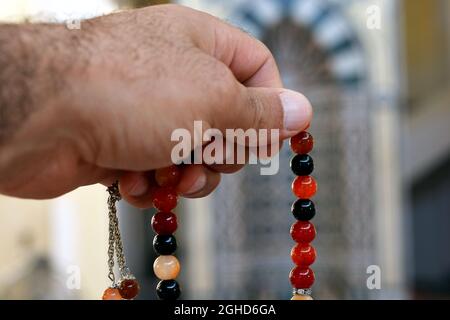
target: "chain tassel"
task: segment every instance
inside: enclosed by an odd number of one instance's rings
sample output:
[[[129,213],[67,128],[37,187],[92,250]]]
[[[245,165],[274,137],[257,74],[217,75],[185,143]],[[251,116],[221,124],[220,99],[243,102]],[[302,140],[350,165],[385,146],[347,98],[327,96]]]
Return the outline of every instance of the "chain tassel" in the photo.
[[[121,196],[119,190],[118,183],[117,181],[106,189],[109,194],[108,201],[109,235],[108,242],[108,277],[111,282],[111,286],[104,291],[103,300],[111,300],[132,299],[136,297],[139,291],[139,285],[127,266],[123,248],[122,238],[120,232],[117,214],[116,202],[121,201]],[[115,262],[117,260],[120,276],[119,281],[117,281],[114,270]]]

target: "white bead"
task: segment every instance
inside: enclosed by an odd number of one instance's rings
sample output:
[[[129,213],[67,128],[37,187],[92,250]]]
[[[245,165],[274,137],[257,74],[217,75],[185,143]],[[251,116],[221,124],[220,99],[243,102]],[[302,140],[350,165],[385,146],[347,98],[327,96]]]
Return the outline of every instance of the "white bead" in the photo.
[[[180,271],[180,265],[178,260],[175,256],[171,255],[161,255],[154,261],[153,268],[155,274],[159,279],[164,280],[170,280],[175,279],[178,275]]]

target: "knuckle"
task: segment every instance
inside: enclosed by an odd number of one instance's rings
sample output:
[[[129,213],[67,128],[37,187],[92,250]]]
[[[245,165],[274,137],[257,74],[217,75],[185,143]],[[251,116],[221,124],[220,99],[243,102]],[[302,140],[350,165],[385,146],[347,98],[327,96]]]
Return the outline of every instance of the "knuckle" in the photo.
[[[264,116],[265,104],[258,96],[253,94],[249,94],[248,97],[248,104],[247,106],[251,121],[250,123],[253,129],[254,128],[265,128],[267,125],[267,121],[266,121]]]

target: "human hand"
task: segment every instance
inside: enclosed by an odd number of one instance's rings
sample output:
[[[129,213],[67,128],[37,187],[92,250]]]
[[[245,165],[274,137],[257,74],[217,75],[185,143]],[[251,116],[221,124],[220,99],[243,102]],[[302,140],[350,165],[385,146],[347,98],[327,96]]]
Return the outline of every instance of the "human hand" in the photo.
[[[61,26],[35,25],[11,27],[0,27],[0,41],[8,37],[8,30],[17,30],[19,44],[11,40],[9,45],[0,46],[0,52],[17,48],[30,51],[23,54],[25,60],[8,64],[0,74],[0,80],[7,83],[0,91],[0,110],[6,115],[20,107],[20,99],[13,95],[17,85],[22,85],[30,111],[13,127],[0,133],[0,193],[27,198],[49,198],[61,195],[80,186],[101,182],[107,184],[120,178],[121,194],[132,204],[139,207],[148,207],[151,203],[148,191],[151,186],[150,171],[171,165],[171,150],[175,143],[170,140],[171,132],[179,127],[192,130],[194,120],[202,120],[204,128],[280,129],[281,139],[285,139],[304,129],[312,118],[311,106],[302,94],[283,89],[276,63],[268,49],[260,42],[243,32],[207,14],[176,5],[164,5],[122,12],[82,22],[80,30],[68,30]],[[189,197],[201,197],[211,192],[220,181],[220,173],[237,171],[241,165],[188,165],[183,168],[183,176],[178,188],[180,194]],[[18,81],[2,79],[9,69],[9,74],[18,73]]]

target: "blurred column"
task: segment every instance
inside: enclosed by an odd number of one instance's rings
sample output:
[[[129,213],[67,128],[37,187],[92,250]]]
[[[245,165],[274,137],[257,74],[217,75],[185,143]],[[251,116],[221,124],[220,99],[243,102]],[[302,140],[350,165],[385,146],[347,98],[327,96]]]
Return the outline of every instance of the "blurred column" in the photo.
[[[376,235],[377,258],[372,263],[381,267],[382,284],[378,296],[385,299],[406,297],[406,270],[405,262],[404,225],[405,219],[402,204],[402,193],[401,174],[399,166],[400,156],[400,134],[399,101],[403,80],[400,75],[402,69],[400,44],[401,40],[399,1],[379,0],[377,1],[359,1],[352,10],[355,19],[360,26],[366,26],[368,15],[365,14],[370,6],[375,6],[380,9],[381,19],[380,29],[360,28],[361,39],[366,49],[370,63],[366,66],[370,69],[373,107],[372,118],[373,138],[372,142],[373,148],[374,211]]]
[[[50,246],[49,253],[52,276],[56,283],[55,290],[55,298],[70,298],[99,299],[103,291],[109,284],[107,276],[107,258],[108,230],[107,207],[106,202],[107,198],[106,187],[99,185],[80,188],[52,201],[50,208]],[[68,286],[67,282],[71,276],[77,276],[78,271],[81,280],[79,288]]]
[[[189,299],[202,299],[214,297],[215,277],[218,276],[214,271],[214,242],[211,240],[215,239],[215,223],[213,214],[212,201],[211,196],[203,199],[190,199],[183,202],[184,212],[179,216],[181,224],[183,244],[183,262],[186,269],[182,273],[182,282]]]

